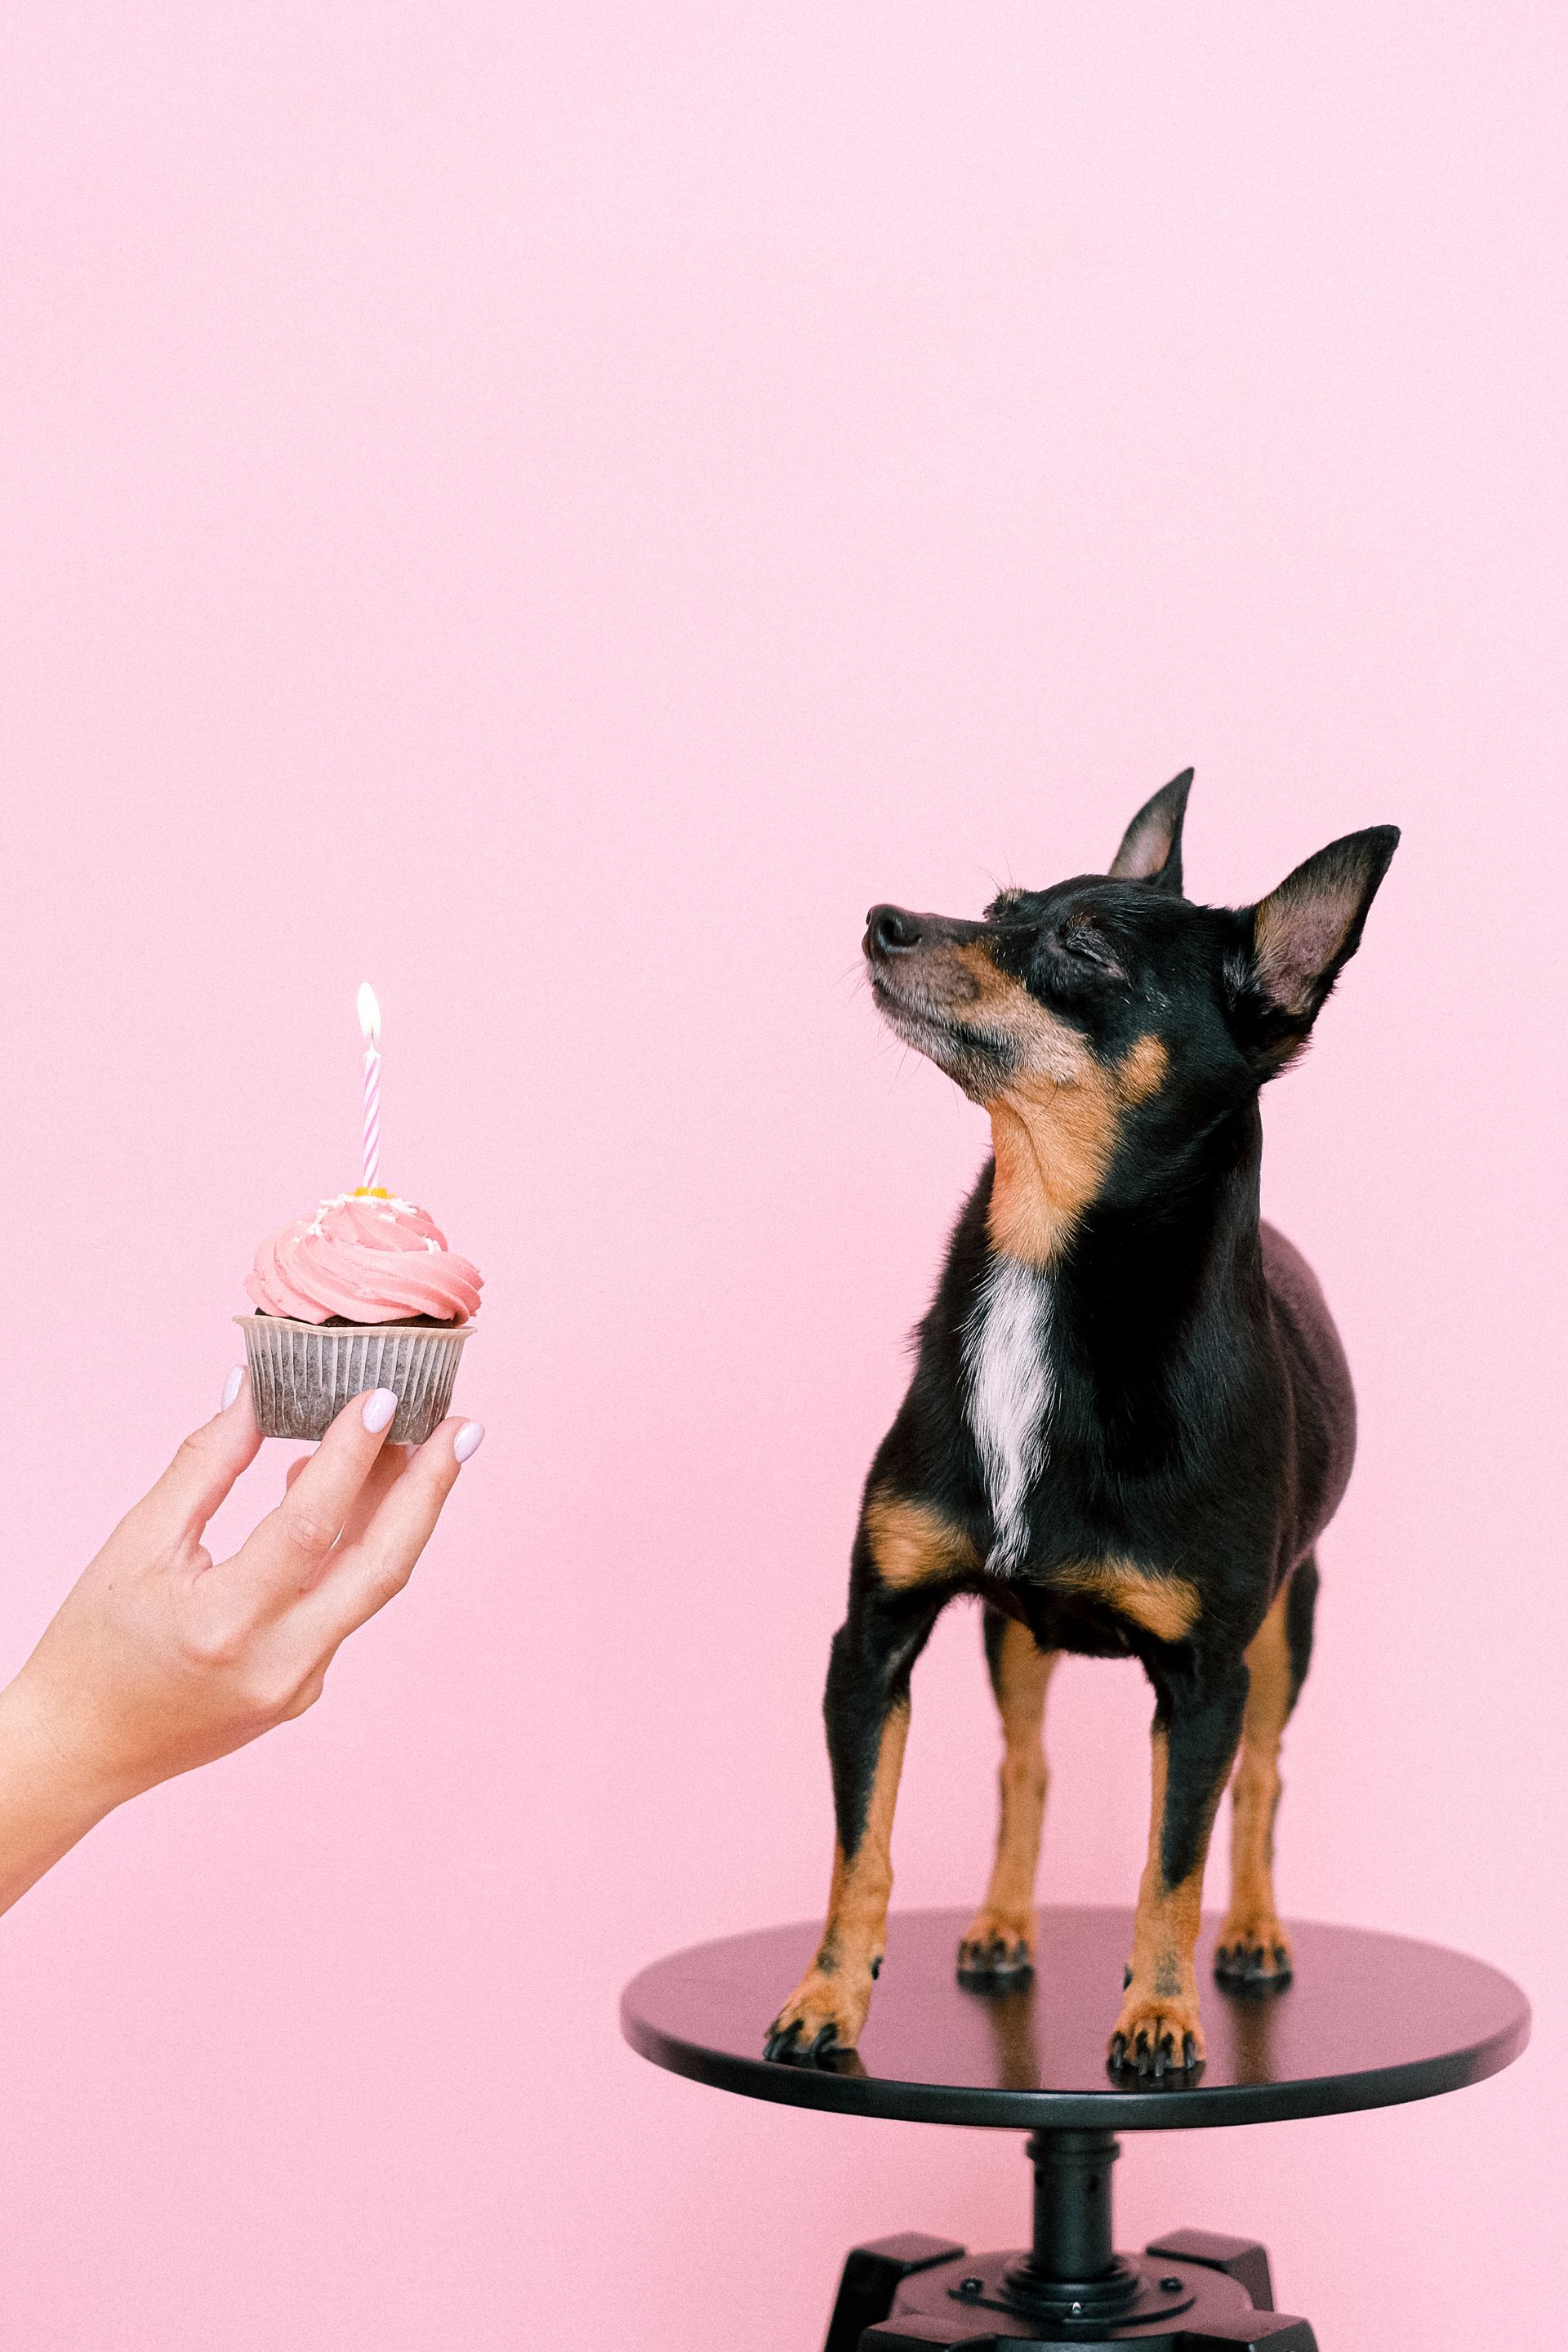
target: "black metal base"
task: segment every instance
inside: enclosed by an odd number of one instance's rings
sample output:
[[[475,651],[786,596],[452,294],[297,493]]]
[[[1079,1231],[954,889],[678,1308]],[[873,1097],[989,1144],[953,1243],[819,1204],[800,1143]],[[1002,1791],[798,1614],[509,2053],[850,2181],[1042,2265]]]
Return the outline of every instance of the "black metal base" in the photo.
[[[932,2347],[970,2347],[972,2352],[1030,2352],[1030,2347],[1070,2344],[1090,2352],[1126,2343],[1184,2352],[1238,2352],[1238,2347],[1269,2347],[1269,2352],[1316,2352],[1316,2339],[1307,2321],[1275,2313],[1267,2251],[1258,2243],[1195,2231],[1178,2231],[1153,2242],[1141,2258],[1112,2251],[1110,2171],[1120,2151],[1113,2133],[1098,2130],[1041,2130],[1027,2144],[1035,2172],[1034,2242],[1027,2252],[971,2256],[952,2242],[910,2233],[855,2248],[846,2263],[824,2352],[930,2352]]]

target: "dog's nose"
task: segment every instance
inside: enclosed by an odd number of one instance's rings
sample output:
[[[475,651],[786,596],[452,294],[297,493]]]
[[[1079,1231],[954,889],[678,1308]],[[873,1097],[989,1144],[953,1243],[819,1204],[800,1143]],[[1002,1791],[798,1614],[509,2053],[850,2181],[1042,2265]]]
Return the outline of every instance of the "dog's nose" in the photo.
[[[886,958],[909,950],[918,944],[921,935],[919,919],[905,910],[892,905],[879,905],[872,908],[868,913],[867,950],[873,956]]]

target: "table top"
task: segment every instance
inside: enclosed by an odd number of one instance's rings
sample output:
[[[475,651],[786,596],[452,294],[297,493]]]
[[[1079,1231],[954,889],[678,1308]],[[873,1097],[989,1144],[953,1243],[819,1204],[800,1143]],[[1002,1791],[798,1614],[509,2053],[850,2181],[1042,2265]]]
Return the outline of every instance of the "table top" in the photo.
[[[968,1914],[937,1909],[892,1915],[886,1959],[858,2052],[837,2053],[821,2066],[769,2063],[761,2054],[766,2027],[811,1958],[820,1929],[811,1922],[755,1932],[680,1951],[643,1970],[623,1994],[622,2031],[640,2054],[674,2072],[734,2093],[795,2105],[902,2119],[1015,2127],[1168,2128],[1261,2122],[1393,2105],[1460,2088],[1502,2070],[1529,2040],[1530,2007],[1521,1989],[1493,1967],[1449,1949],[1396,1936],[1328,1925],[1290,1923],[1297,1972],[1289,1986],[1250,1992],[1225,1990],[1211,1976],[1216,1921],[1206,1921],[1198,1953],[1208,2057],[1196,2080],[1129,2081],[1107,2071],[1105,2046],[1117,2012],[1132,1915],[1122,1908],[1043,1909],[1036,1977],[1006,1990],[970,1990],[957,1981],[953,1958]]]

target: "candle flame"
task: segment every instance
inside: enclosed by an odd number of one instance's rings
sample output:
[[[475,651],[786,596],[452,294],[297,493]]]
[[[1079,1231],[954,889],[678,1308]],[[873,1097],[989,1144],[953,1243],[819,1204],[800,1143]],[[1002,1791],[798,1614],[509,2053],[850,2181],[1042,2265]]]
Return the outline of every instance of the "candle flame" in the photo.
[[[377,997],[370,983],[366,981],[359,987],[357,1003],[359,1021],[363,1034],[373,1045],[378,1043],[381,1030],[381,1014]]]

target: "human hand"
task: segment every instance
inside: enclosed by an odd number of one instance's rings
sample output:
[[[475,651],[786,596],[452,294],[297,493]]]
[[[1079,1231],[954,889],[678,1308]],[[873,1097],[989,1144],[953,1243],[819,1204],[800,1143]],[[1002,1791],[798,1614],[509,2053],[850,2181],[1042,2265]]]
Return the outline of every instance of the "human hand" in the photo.
[[[133,1794],[238,1748],[312,1705],[340,1643],[404,1587],[447,1497],[484,1433],[479,1423],[447,1421],[416,1451],[384,1444],[396,1397],[383,1390],[354,1400],[334,1421],[315,1453],[291,1468],[284,1498],[228,1561],[215,1564],[201,1540],[205,1525],[261,1445],[243,1374],[233,1375],[219,1415],[185,1440],[165,1475],[121,1523],[73,1589],[18,1676],[0,1696],[0,1909],[104,1814]]]

